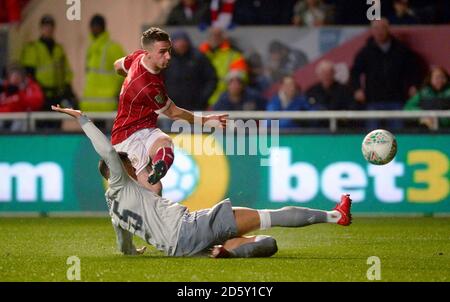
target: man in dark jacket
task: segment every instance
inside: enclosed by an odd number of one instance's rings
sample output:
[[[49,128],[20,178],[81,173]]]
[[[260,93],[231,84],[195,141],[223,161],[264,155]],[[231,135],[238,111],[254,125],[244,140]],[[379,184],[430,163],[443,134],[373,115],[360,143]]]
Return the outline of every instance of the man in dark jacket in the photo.
[[[358,110],[357,106],[355,106],[353,98],[352,91],[349,86],[340,83],[335,79],[336,71],[335,66],[333,62],[326,60],[321,60],[316,67],[316,74],[319,81],[318,83],[314,85],[306,91],[307,100],[312,110]],[[353,128],[359,125],[353,121],[345,120],[339,120],[338,124],[339,128],[344,127],[349,128]],[[329,121],[320,121],[316,122],[316,126],[325,127],[329,126]]]
[[[210,22],[209,12],[209,6],[207,1],[199,0],[182,0],[174,8],[169,15],[167,21],[167,25],[195,25],[204,26]]]
[[[165,80],[168,93],[171,99],[176,100],[177,106],[193,111],[202,111],[207,109],[209,98],[215,90],[217,83],[217,76],[214,68],[208,59],[191,45],[190,37],[183,30],[175,33],[171,36],[173,44],[173,50],[171,62],[165,73]]]
[[[335,76],[335,67],[332,61],[324,60],[317,65],[316,72],[319,82],[307,90],[306,94],[309,102],[313,109],[318,110],[349,110],[354,109],[351,91],[347,86],[336,81]]]
[[[420,71],[417,67],[419,63],[413,52],[391,35],[389,29],[389,22],[385,19],[373,21],[371,27],[372,35],[369,39],[366,45],[356,56],[351,73],[352,86],[355,90],[354,96],[355,100],[366,105],[367,110],[401,110],[409,94],[412,94],[415,89],[414,87],[419,81]],[[389,127],[394,128],[400,128],[402,124],[400,120],[389,121]],[[380,125],[375,121],[370,121],[367,126],[370,128],[376,128]],[[364,75],[364,82],[360,77]]]

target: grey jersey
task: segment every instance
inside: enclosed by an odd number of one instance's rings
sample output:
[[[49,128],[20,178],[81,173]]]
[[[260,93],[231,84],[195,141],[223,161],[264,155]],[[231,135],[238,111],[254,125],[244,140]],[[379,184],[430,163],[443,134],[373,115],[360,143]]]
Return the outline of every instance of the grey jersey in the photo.
[[[132,242],[132,234],[137,235],[148,243],[163,251],[169,256],[174,254],[182,221],[182,216],[187,212],[187,208],[177,203],[168,200],[144,188],[128,175],[121,161],[119,156],[106,137],[87,117],[83,116],[79,120],[83,130],[89,138],[98,154],[102,157],[109,168],[110,176],[108,181],[109,187],[105,194],[108,205],[109,211],[116,234],[118,246],[121,252],[128,254],[135,254],[136,250]]]

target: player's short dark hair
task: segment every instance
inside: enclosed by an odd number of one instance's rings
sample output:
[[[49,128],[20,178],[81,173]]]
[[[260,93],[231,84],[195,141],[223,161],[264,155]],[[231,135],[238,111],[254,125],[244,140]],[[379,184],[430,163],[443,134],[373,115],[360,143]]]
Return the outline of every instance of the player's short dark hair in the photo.
[[[156,27],[151,27],[142,34],[141,41],[142,47],[144,47],[159,41],[165,41],[170,42],[170,37],[168,33],[161,29]]]
[[[99,171],[103,177],[107,180],[109,177],[109,168],[106,163],[102,158],[99,162],[98,167]],[[118,154],[123,164],[124,163],[128,161],[129,161],[128,154],[125,152],[118,152]]]

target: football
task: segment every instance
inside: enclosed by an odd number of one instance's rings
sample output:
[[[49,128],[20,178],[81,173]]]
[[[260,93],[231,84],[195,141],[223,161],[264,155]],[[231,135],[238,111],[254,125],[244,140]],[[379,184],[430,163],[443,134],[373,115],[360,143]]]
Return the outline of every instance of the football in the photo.
[[[378,129],[373,131],[366,135],[362,143],[362,152],[365,159],[372,164],[377,165],[384,165],[390,162],[395,156],[397,152],[397,142],[395,136],[390,132],[386,130],[382,129]]]

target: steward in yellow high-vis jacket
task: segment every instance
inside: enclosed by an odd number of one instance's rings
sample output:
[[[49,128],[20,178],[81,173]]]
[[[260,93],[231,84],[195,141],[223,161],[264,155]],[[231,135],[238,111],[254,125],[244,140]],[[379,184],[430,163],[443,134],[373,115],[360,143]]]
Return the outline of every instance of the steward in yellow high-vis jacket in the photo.
[[[210,61],[215,68],[218,79],[218,83],[214,92],[207,102],[211,107],[217,102],[220,97],[227,89],[226,77],[229,72],[234,71],[238,71],[243,74],[246,82],[248,81],[248,69],[247,64],[242,53],[232,47],[223,30],[218,27],[212,27],[209,31],[207,41],[200,44],[199,49]]]
[[[115,73],[114,66],[114,62],[118,59],[126,55],[122,47],[117,43],[111,40],[109,34],[106,30],[106,23],[104,17],[100,15],[94,15],[90,22],[91,38],[91,42],[87,50],[86,63],[86,73],[84,90],[82,100],[80,104],[80,110],[88,112],[102,112],[115,111],[117,108],[118,98],[123,80],[124,79]]]
[[[41,87],[45,96],[45,102],[42,110],[51,110],[51,106],[59,103],[63,103],[67,105],[76,107],[76,99],[71,87],[71,82],[73,78],[73,74],[63,47],[54,41],[55,22],[52,16],[46,15],[42,17],[40,24],[41,34],[40,39],[26,44],[21,55],[21,63],[27,71],[27,73],[35,79]]]

